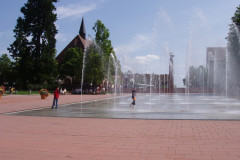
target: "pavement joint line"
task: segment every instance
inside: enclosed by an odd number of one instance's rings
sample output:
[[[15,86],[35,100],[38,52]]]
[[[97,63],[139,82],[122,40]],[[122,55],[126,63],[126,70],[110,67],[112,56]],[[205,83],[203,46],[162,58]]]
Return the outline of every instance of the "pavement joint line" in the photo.
[[[43,108],[37,108],[25,110],[17,111],[4,113],[2,114],[6,115],[10,115],[24,112],[28,112],[38,110],[46,109],[46,106],[45,108],[41,107]]]
[[[110,97],[105,98],[101,99],[90,100],[88,101],[78,102],[66,104],[61,105],[61,107],[63,107],[75,104],[85,104],[86,103],[99,101],[104,100],[118,98],[129,96],[130,95],[126,95],[124,96]]]
[[[83,104],[87,103],[92,102],[109,99],[118,98],[129,96],[130,95],[122,95],[124,96],[120,96],[114,97],[116,96],[112,97],[109,97],[101,99],[98,99],[86,101],[80,102],[71,103],[67,104],[59,105],[59,107],[64,107],[75,104]],[[25,110],[11,112],[3,113],[3,115],[11,115],[24,112],[36,111],[37,110],[47,109],[47,107],[40,107],[42,108],[37,108]]]

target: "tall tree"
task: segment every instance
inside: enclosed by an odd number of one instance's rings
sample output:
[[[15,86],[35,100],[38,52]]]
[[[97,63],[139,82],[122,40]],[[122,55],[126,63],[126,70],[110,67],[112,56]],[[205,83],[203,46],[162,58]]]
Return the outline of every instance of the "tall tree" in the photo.
[[[117,59],[117,58],[113,49],[113,47],[111,43],[111,40],[109,39],[110,35],[109,29],[101,22],[103,21],[97,20],[95,24],[94,25],[93,30],[94,30],[96,34],[95,33],[95,38],[97,45],[99,45],[103,53],[103,66],[104,64],[103,70],[105,78],[105,80],[108,76],[108,71],[110,66],[110,69],[111,75],[114,75],[115,71],[115,67],[113,63],[113,60],[110,59],[112,59],[111,54],[112,53],[116,62],[117,62],[116,66],[118,66],[118,70],[121,72],[121,67],[120,63]]]
[[[206,87],[207,83],[207,71],[205,67],[201,65],[197,68],[198,67],[190,66],[189,68],[188,75],[186,75],[186,76],[183,80],[184,85],[189,87],[192,88],[199,88]]]
[[[240,85],[239,80],[240,82],[240,73],[239,69],[240,65],[240,40],[239,31],[236,26],[235,24],[230,24],[228,36],[226,38],[228,42],[227,44],[227,48],[228,52],[227,51],[228,57],[228,84],[236,86],[236,85]]]
[[[62,62],[58,65],[59,69],[60,77],[63,78],[67,77],[68,76],[73,77],[73,81],[75,81],[75,83],[79,83],[80,85],[82,72],[83,53],[83,51],[79,48],[69,48],[64,55],[63,58]]]
[[[35,83],[52,82],[57,73],[57,64],[55,60],[55,55],[56,51],[55,49],[56,41],[55,36],[58,32],[54,23],[57,19],[57,16],[54,12],[56,9],[53,3],[57,3],[57,0],[28,0],[28,2],[20,9],[24,16],[18,18],[16,26],[14,30],[15,36],[15,40],[8,49],[11,54],[12,52],[12,57],[15,58],[19,75],[20,82],[24,84],[27,80],[28,82]]]
[[[111,52],[112,53],[114,52],[111,42],[110,38],[109,40],[110,34],[109,29],[105,27],[105,25],[99,20],[98,19],[94,25],[93,29],[95,32],[95,39],[96,43],[100,46],[104,53],[105,54],[109,57]]]
[[[8,56],[7,54],[3,54],[0,58],[0,84],[2,84],[4,82],[9,82],[9,80],[11,72],[11,61]]]
[[[240,4],[237,8],[237,10],[235,12],[234,16],[232,18],[233,23],[237,26],[238,26],[238,29],[240,29]]]
[[[86,52],[86,59],[87,59],[85,67],[85,75],[84,79],[85,83],[91,83],[93,88],[95,88],[101,84],[104,78],[104,65],[103,63],[104,59],[103,54],[100,48],[94,44],[93,44],[89,46]],[[89,87],[89,84],[88,85]]]

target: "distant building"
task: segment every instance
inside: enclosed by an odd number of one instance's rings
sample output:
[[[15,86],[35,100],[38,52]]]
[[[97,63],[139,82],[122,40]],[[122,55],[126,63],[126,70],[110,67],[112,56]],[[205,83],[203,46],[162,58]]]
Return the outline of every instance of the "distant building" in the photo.
[[[159,91],[162,93],[168,93],[169,91],[169,75],[167,74],[160,74],[162,75],[154,74],[140,74],[138,73],[134,74],[130,73],[126,73],[124,74],[123,75],[123,88],[127,88],[127,89],[135,87],[142,93],[149,93],[151,87],[151,92],[154,93],[158,93]]]
[[[134,74],[130,71],[126,72],[128,73],[123,74],[123,88],[130,88],[137,87],[142,93],[146,93],[150,92],[155,93],[174,93],[174,74],[173,57],[174,57],[173,53],[169,53],[170,58],[169,61],[169,74],[137,74],[139,73]]]
[[[216,93],[224,92],[225,91],[226,81],[226,47],[209,47],[207,48],[206,61],[206,66],[208,70],[208,88],[212,88]]]

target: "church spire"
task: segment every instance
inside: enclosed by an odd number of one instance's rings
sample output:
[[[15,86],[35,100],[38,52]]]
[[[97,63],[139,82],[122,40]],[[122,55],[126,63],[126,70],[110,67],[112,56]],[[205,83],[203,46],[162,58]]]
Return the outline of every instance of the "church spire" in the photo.
[[[84,39],[86,39],[86,32],[85,27],[84,20],[82,17],[81,27],[80,25],[79,35]]]

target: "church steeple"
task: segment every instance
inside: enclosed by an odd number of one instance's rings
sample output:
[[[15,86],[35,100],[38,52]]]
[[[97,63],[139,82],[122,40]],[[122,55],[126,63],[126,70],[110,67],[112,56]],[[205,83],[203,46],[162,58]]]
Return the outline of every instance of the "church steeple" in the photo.
[[[79,35],[84,39],[86,39],[86,32],[85,27],[84,20],[82,17],[81,27],[80,25]]]

